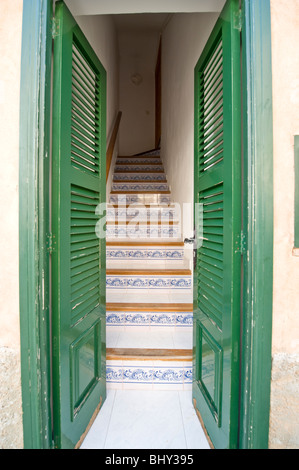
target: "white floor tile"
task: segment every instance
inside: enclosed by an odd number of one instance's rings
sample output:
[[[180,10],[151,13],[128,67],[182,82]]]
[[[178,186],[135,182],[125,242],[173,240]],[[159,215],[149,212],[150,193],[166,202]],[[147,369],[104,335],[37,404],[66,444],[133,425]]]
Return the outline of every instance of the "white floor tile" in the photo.
[[[117,391],[115,401],[105,444],[105,449],[153,449],[157,448],[164,449],[186,449],[186,442],[182,421],[179,398],[177,392],[173,393],[168,391],[155,393],[150,391],[129,390],[121,392]]]
[[[107,434],[109,428],[109,424],[114,403],[116,390],[107,390],[107,397],[103,405],[92,426],[82,444],[80,448],[83,449],[103,449],[104,447]]]
[[[193,407],[191,391],[174,391],[126,390],[116,390],[108,389],[107,398],[99,414],[81,446],[82,449],[209,449],[209,445]]]
[[[203,430],[194,408],[192,404],[192,390],[187,391],[179,392],[180,404],[181,406],[183,422],[187,444],[187,449],[210,449],[210,447]]]

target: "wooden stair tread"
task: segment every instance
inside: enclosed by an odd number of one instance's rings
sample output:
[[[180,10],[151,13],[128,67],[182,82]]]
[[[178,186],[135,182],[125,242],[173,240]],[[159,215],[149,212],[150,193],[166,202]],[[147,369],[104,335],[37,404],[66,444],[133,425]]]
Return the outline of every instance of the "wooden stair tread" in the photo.
[[[135,191],[126,190],[122,191],[118,190],[119,191],[111,191],[110,194],[122,194],[120,195],[129,194],[149,194],[153,195],[158,194],[170,194],[170,192],[169,190],[165,191],[141,191],[143,190]]]
[[[134,220],[136,224],[143,225],[166,225],[164,226],[173,225],[179,224],[179,221],[168,220],[166,221],[150,221],[152,220],[144,221],[140,220],[133,218],[133,219],[126,221],[121,221],[115,220],[117,221],[110,221],[108,220],[105,222],[109,225],[127,225],[131,224],[134,225]]]
[[[150,169],[150,171],[131,170],[130,168],[130,170],[126,170],[126,174],[129,173],[164,173],[164,170],[162,169],[154,170]],[[123,169],[122,171],[118,170],[115,170],[115,172],[116,174],[121,173],[123,173]]]
[[[192,360],[192,349],[156,349],[134,348],[106,348],[106,360],[146,360],[185,361]]]
[[[128,166],[126,165],[139,166],[151,166],[149,165],[157,166],[162,165],[162,162],[155,163],[155,162],[148,163],[146,162],[133,162],[129,163],[123,162],[116,162],[116,166],[122,166],[120,165]],[[133,158],[139,158],[137,157],[130,157]]]
[[[130,241],[106,241],[106,246],[126,246],[130,247],[137,246],[151,246],[155,247],[160,246],[176,246],[180,247],[184,246],[184,242],[178,241],[179,242],[171,241],[172,242],[166,241],[162,242],[164,241],[159,242],[155,241]]]
[[[130,179],[132,180],[120,179],[113,179],[113,183],[133,183],[138,184],[143,183],[148,184],[155,183],[159,184],[163,183],[163,184],[167,183],[167,181],[166,179],[160,180],[154,180],[156,179],[148,180],[144,180],[142,179],[138,180]]]
[[[117,158],[128,158],[126,159],[131,158],[160,158],[160,155],[134,155],[126,156],[118,155]]]
[[[152,208],[155,209],[164,209],[175,210],[175,205],[171,204],[173,203],[168,204],[164,203],[158,204],[160,203],[142,204],[138,203],[126,204],[117,204],[112,202],[110,203],[111,202],[107,203],[108,208],[119,208],[117,207],[126,208],[144,208],[144,207],[148,209]]]
[[[125,268],[123,269],[107,269],[106,272],[107,275],[160,275],[158,276],[165,275],[191,275],[191,270],[189,269],[174,269],[176,268],[171,269],[167,268],[166,270],[165,268],[159,269],[138,269],[134,268],[130,269]]]
[[[160,312],[193,312],[193,303],[116,303],[111,302],[106,304],[106,311],[134,311],[141,312],[139,311]]]

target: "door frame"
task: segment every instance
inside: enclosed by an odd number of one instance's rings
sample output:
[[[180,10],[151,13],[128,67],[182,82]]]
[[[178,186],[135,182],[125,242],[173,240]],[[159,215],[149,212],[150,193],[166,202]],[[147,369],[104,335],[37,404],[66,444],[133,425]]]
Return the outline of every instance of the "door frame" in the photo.
[[[48,449],[53,447],[52,437],[51,388],[50,262],[51,242],[49,201],[50,187],[50,145],[51,133],[50,112],[51,108],[52,0],[26,0],[23,5],[20,123],[20,161],[19,194],[20,205],[19,226],[20,248],[19,261],[21,361],[24,449]],[[242,21],[236,18],[236,28],[242,24],[243,114],[244,206],[249,208],[243,213],[244,221],[244,276],[242,330],[240,339],[242,346],[240,392],[240,416],[239,448],[268,448],[271,371],[273,261],[273,144],[272,111],[271,31],[270,0],[242,0]]]

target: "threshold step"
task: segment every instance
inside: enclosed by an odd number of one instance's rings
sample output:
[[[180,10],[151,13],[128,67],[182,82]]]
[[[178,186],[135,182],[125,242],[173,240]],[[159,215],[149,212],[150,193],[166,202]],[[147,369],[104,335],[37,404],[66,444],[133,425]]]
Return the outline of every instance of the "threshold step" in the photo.
[[[192,349],[154,349],[132,348],[106,348],[106,360],[115,360],[119,359],[128,360],[144,360],[177,361],[192,361],[193,354]]]

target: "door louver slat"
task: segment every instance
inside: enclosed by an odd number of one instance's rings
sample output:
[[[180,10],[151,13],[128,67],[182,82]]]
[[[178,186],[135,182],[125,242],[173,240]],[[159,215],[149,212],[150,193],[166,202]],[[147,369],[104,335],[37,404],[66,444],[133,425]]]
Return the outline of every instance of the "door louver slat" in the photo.
[[[99,162],[97,137],[100,117],[98,104],[99,98],[99,94],[98,77],[93,71],[87,60],[73,43],[72,56],[72,118],[71,141],[71,160],[74,167],[85,171],[92,174],[98,174],[100,166]]]
[[[70,253],[70,270],[71,298],[72,318],[78,321],[78,317],[83,312],[89,311],[96,307],[99,303],[100,290],[99,284],[100,243],[95,231],[95,226],[98,218],[95,213],[99,198],[99,193],[85,188],[81,188],[75,185],[71,185],[71,218]],[[81,228],[81,234],[73,231],[75,226]],[[91,274],[91,269],[95,269],[97,274]],[[86,233],[87,227],[90,236],[86,238]]]

